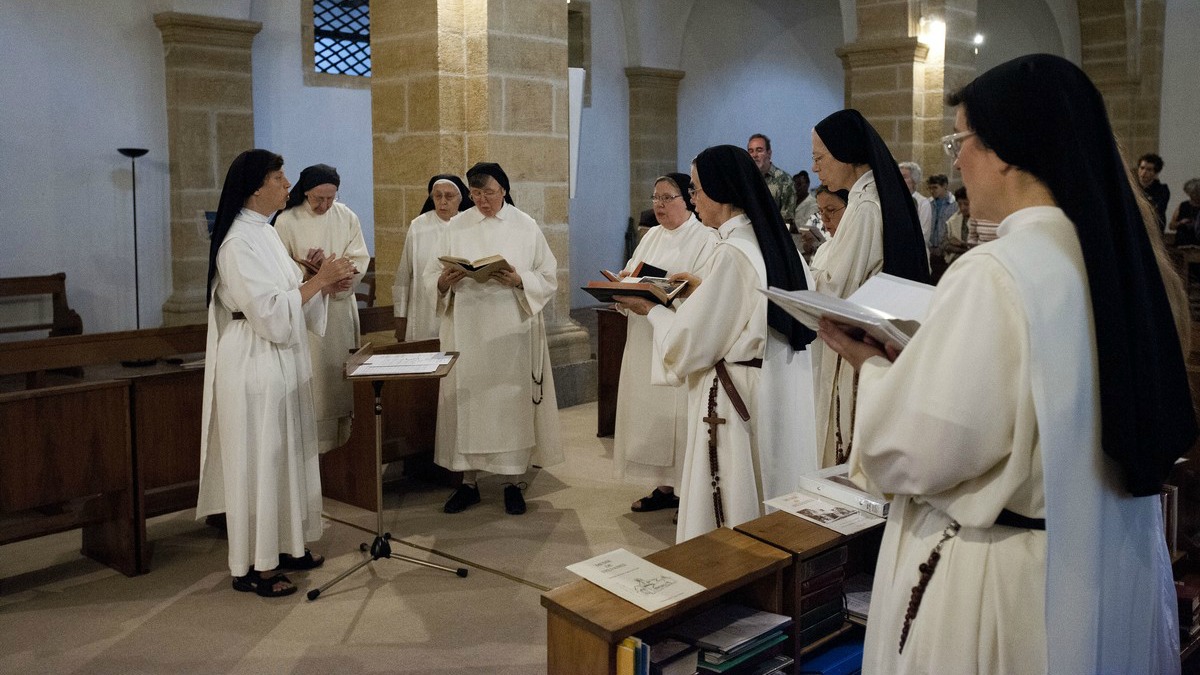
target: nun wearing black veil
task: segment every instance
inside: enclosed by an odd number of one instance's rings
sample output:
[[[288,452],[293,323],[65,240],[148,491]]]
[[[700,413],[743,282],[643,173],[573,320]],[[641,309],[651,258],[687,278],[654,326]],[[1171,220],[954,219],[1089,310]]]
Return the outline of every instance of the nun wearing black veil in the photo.
[[[801,452],[798,445],[777,446],[759,443],[759,430],[784,424],[802,412],[801,387],[811,385],[811,375],[790,381],[790,371],[781,368],[765,373],[764,361],[778,352],[792,358],[808,354],[802,350],[815,337],[757,290],[771,286],[794,291],[808,287],[802,262],[760,172],[746,151],[730,144],[704,149],[691,164],[691,192],[696,211],[705,225],[716,230],[718,241],[696,275],[674,275],[695,284],[687,300],[675,310],[629,296],[618,297],[621,307],[647,317],[653,330],[652,380],[666,384],[688,386],[688,438],[681,482],[676,541],[685,541],[721,526],[732,527],[762,515],[762,500],[791,490],[775,484],[794,479],[792,467]],[[764,396],[763,384],[775,376],[786,381]],[[709,450],[715,440],[715,462]],[[704,418],[723,420],[711,425]]]
[[[439,324],[436,281],[425,277],[424,273],[429,262],[437,258],[440,252],[440,240],[451,218],[474,205],[462,180],[455,174],[437,174],[428,181],[428,196],[419,215],[411,221],[405,239],[404,246],[396,272],[392,289],[397,339],[403,341],[424,340],[438,337]]]
[[[949,98],[957,108],[955,133],[942,140],[971,195],[973,215],[1000,222],[997,239],[964,254],[952,264],[938,286],[925,321],[903,352],[885,354],[823,320],[819,335],[860,372],[857,441],[849,463],[851,479],[893,499],[876,569],[863,673],[1179,673],[1178,618],[1158,493],[1174,461],[1189,448],[1198,434],[1186,377],[1180,327],[1187,324],[1181,285],[1161,256],[1153,212],[1131,183],[1098,90],[1078,67],[1057,56],[1030,55],[996,66]]]
[[[224,183],[211,242],[208,275],[208,326],[202,416],[202,449],[197,518],[226,513],[229,564],[235,590],[271,597],[292,594],[297,588],[275,568],[312,569],[325,560],[308,552],[304,543],[320,538],[322,505],[308,332],[324,333],[329,294],[348,287],[354,272],[351,260],[330,254],[314,276],[306,282],[269,220],[287,202],[289,184],[282,171],[283,157],[265,150],[249,150],[239,155],[231,164]]]
[[[833,113],[817,124],[812,133],[813,170],[830,190],[849,190],[849,197],[836,236],[826,246],[818,265],[811,266],[817,291],[845,299],[879,271],[925,284],[930,282],[928,255],[914,203],[892,154],[871,124],[857,110],[847,109]],[[816,394],[817,443],[821,452],[819,468],[844,463],[853,448],[854,374],[835,353],[818,345],[814,347],[818,379]]]

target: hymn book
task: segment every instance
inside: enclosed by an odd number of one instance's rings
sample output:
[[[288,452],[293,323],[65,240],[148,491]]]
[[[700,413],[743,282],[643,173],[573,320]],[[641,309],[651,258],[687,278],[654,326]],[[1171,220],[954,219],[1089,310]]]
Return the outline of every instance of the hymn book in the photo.
[[[452,256],[440,256],[439,260],[445,269],[458,269],[477,282],[481,283],[486,282],[495,271],[508,270],[511,266],[502,255],[497,254],[471,261],[463,258]]]
[[[934,287],[882,273],[872,277],[846,300],[811,290],[787,291],[773,287],[761,292],[805,326],[815,330],[820,319],[825,318],[839,324],[868,334],[883,344],[889,343],[901,348],[907,345],[927,313]]]
[[[591,281],[585,286],[581,288],[602,302],[615,302],[614,296],[624,295],[644,298],[667,307],[688,285],[685,280],[673,281],[667,278],[669,273],[665,270],[641,261],[628,276],[622,277],[607,270],[600,270],[607,281]]]

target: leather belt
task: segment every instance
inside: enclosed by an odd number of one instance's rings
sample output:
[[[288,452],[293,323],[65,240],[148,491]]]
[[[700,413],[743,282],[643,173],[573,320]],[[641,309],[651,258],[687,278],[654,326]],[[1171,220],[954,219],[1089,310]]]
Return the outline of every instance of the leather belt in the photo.
[[[763,359],[759,358],[749,360],[734,362],[735,365],[757,368],[761,368],[763,364]]]
[[[715,365],[717,377],[728,396],[735,410],[743,421],[750,421],[750,415],[746,406],[736,389],[731,379],[724,358]],[[754,359],[759,362],[759,367],[761,367],[761,359]],[[739,365],[748,365],[748,363],[736,363]]]
[[[1045,519],[1039,519],[1023,516],[1007,509],[1002,509],[995,521],[995,525],[999,525],[1034,530],[1044,531],[1046,528],[1045,523]]]
[[[232,314],[232,320],[245,320],[246,318],[245,314],[240,311],[233,311]]]

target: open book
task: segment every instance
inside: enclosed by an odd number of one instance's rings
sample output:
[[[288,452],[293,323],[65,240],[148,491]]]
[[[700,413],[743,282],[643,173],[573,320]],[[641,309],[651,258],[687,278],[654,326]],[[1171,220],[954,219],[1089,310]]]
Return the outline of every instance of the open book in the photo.
[[[837,323],[861,330],[882,343],[890,343],[902,348],[907,345],[928,310],[934,287],[881,273],[874,276],[846,300],[814,291],[787,291],[772,287],[762,292],[773,302],[781,307],[802,324],[815,330],[821,317],[826,317]]]
[[[664,278],[669,276],[669,272],[643,261],[638,263],[632,271],[624,278],[633,281],[641,277]],[[601,269],[601,273],[608,281],[617,282],[622,280],[621,276],[608,270]]]
[[[510,266],[503,256],[496,254],[472,261],[453,256],[440,256],[439,259],[442,263],[444,268],[455,268],[465,272],[467,276],[480,283],[486,282],[494,271],[507,270]]]
[[[847,466],[841,465],[798,476],[798,491],[767,500],[765,504],[840,533],[846,535],[881,525],[885,522],[889,505],[887,501],[861,490],[847,478]]]
[[[620,281],[592,281],[580,288],[602,302],[615,302],[614,296],[631,296],[642,297],[662,305],[669,305],[687,286],[687,280],[672,281],[663,277],[637,277],[629,276]]]

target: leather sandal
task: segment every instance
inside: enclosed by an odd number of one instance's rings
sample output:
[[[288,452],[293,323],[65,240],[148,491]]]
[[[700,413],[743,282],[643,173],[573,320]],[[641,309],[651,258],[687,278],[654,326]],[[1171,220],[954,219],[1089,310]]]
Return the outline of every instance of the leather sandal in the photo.
[[[278,567],[280,568],[297,571],[311,570],[321,566],[325,561],[324,556],[316,555],[315,557],[310,550],[306,548],[303,556],[297,557],[284,553],[280,553]]]
[[[655,511],[668,508],[677,508],[679,504],[679,499],[677,495],[663,492],[656,487],[649,496],[640,499],[630,507],[632,512],[646,512]]]
[[[245,576],[233,578],[232,586],[236,590],[242,592],[253,592],[262,597],[281,597],[295,593],[298,589],[284,574],[276,574],[267,578],[262,577],[260,573],[252,569]],[[276,584],[284,583],[289,585],[276,590]]]

